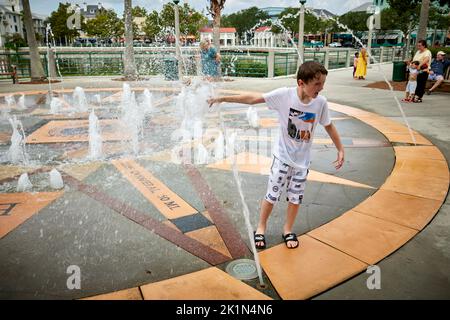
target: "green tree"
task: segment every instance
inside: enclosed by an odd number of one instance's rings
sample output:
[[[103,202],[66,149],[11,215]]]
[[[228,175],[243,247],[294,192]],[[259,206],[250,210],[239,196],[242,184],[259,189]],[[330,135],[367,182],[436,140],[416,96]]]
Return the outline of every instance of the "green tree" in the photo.
[[[310,33],[315,34],[324,32],[331,29],[333,25],[334,25],[332,21],[328,20],[323,20],[318,18],[311,13],[307,12],[305,14],[304,33]],[[298,34],[299,28],[299,17],[289,17],[289,15],[294,15],[298,13],[299,8],[288,8],[283,11],[280,14],[283,24],[286,29],[294,34]]]
[[[59,6],[57,10],[52,12],[48,19],[47,18],[46,23],[50,23],[54,37],[58,39],[60,43],[63,43],[67,45],[66,40],[70,43],[72,39],[79,36],[79,31],[75,29],[69,29],[67,25],[68,18],[72,16],[74,12],[70,12],[69,7],[72,5],[69,3],[59,3]],[[85,29],[84,17],[81,15],[81,29]]]
[[[409,50],[410,42],[405,40],[410,38],[411,32],[415,29],[419,22],[420,10],[420,0],[388,0],[389,8],[384,9],[381,13],[381,28],[384,30],[395,30],[397,29],[402,31],[404,35],[404,42],[406,42],[405,50],[403,56],[406,57],[407,52],[409,55]]]
[[[96,18],[87,21],[84,29],[88,35],[103,38],[107,38],[112,37],[117,38],[123,35],[124,31],[124,24],[122,20],[118,18],[118,17],[114,10],[110,9],[108,10],[102,9],[97,12]]]
[[[366,31],[368,31],[367,22],[368,17],[371,15],[365,12],[348,12],[339,17],[339,22],[345,25],[351,30],[355,32]]]
[[[145,17],[147,16],[147,12],[145,8],[138,6],[136,6],[132,8],[132,16],[135,17]]]
[[[430,7],[429,16],[429,21],[428,26],[434,30],[432,42],[434,45],[436,38],[436,34],[438,29],[442,30],[446,30],[450,27],[450,22],[449,7],[439,7],[438,5],[434,5]]]
[[[5,48],[10,49],[17,51],[20,47],[26,47],[27,45],[27,43],[25,39],[18,33],[13,33],[15,34],[6,34],[5,39],[5,45],[4,43]]]
[[[180,33],[186,35],[193,35],[198,36],[200,28],[207,24],[208,20],[202,13],[196,11],[192,8],[185,2],[182,7],[181,5],[179,10],[180,28]],[[175,22],[175,16],[173,6],[174,5],[169,3],[164,5],[158,20],[156,15],[154,14],[152,19],[159,21],[160,28],[174,28]],[[158,24],[156,21],[155,25]]]
[[[145,22],[143,26],[143,31],[145,32],[146,36],[152,39],[156,39],[156,38],[161,31],[162,29],[160,25],[159,24],[159,17],[158,12],[154,10],[155,11],[153,11],[147,15]]]
[[[228,15],[224,15],[221,21],[221,25],[225,27],[235,27],[239,36],[243,36],[245,32],[249,30],[255,26],[259,22],[270,18],[267,13],[254,6]]]

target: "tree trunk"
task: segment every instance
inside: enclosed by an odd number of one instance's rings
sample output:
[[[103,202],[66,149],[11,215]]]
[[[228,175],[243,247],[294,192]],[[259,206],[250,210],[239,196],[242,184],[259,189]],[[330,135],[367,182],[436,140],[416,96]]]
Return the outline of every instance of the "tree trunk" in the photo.
[[[220,19],[221,21],[220,8],[213,19],[213,43],[218,52],[220,52]]]
[[[433,47],[436,41],[437,30],[437,26],[435,26],[433,36],[432,43],[432,45]]]
[[[132,16],[131,12],[132,8],[132,0],[124,0],[125,29],[125,43],[126,45],[124,59],[124,75],[125,79],[130,80],[136,80],[138,77],[135,64],[133,42],[133,35]]]
[[[40,58],[39,51],[35,35],[30,7],[29,0],[23,0],[23,14],[24,24],[27,36],[27,40],[30,54],[31,81],[42,81],[46,80],[44,69]]]
[[[422,2],[420,14],[420,18],[419,27],[416,40],[418,41],[422,39],[426,41],[427,35],[427,30],[428,20],[429,14],[430,0],[422,0]]]

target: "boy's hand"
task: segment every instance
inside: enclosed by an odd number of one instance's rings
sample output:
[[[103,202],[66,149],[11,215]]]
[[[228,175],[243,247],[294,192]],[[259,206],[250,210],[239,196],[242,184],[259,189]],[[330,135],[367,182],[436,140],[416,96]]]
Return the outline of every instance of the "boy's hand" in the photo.
[[[211,108],[213,104],[221,102],[220,101],[220,99],[218,98],[211,98],[207,100],[207,103],[209,103],[209,108]]]
[[[338,151],[338,153],[337,160],[332,163],[335,165],[336,170],[340,169],[342,166],[344,162],[344,151],[342,150],[340,151]]]

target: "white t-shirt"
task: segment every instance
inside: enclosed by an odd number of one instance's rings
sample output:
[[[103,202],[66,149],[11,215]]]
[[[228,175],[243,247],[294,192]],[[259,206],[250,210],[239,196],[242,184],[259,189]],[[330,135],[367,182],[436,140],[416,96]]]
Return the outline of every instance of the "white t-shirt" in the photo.
[[[279,113],[280,131],[279,138],[274,150],[274,156],[293,167],[304,169],[309,168],[310,164],[310,152],[313,139],[314,131],[318,123],[324,126],[331,124],[326,97],[319,95],[307,104],[302,103],[297,93],[297,87],[283,87],[264,94],[262,94],[270,110],[275,110]]]
[[[424,61],[428,58],[428,66],[430,66],[432,58],[432,54],[430,50],[426,49],[423,52],[417,51],[413,58],[413,61],[419,61],[420,65],[422,65]]]

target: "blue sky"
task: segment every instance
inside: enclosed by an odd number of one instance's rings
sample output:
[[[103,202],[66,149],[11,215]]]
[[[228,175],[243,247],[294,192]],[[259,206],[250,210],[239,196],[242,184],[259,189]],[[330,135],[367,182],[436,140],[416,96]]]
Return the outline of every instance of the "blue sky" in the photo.
[[[84,1],[85,3],[94,5],[100,2],[107,8],[113,8],[121,16],[123,11],[123,0],[68,0],[64,1],[46,0],[30,0],[30,4],[33,12],[48,15],[57,8],[59,2],[68,2],[82,5]],[[294,7],[299,6],[299,0],[227,0],[225,4],[224,14],[235,12],[253,6],[263,7],[274,6],[287,7],[289,6]],[[370,0],[307,0],[306,6],[317,8],[326,9],[336,14],[342,14]],[[172,2],[169,0],[132,0],[133,6],[137,5],[145,7],[148,10],[160,10],[164,3]],[[187,2],[198,11],[204,11],[209,1],[205,0],[181,0],[181,3]]]

